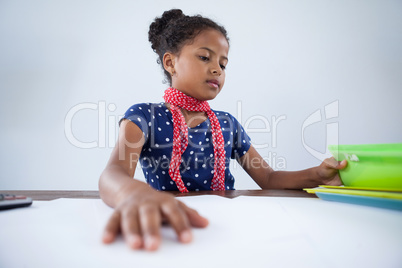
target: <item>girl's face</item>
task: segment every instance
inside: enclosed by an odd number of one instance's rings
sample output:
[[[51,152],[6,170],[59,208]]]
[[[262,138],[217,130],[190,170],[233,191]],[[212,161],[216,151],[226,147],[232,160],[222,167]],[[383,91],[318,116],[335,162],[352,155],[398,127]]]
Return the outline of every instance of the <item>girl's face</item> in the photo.
[[[229,45],[225,37],[219,31],[212,29],[203,31],[195,37],[193,41],[188,44],[184,45],[178,55],[172,55],[172,69],[174,73],[172,77],[172,86],[186,94],[200,100],[210,100],[216,97],[223,87],[225,80],[225,68],[228,62],[228,55]]]

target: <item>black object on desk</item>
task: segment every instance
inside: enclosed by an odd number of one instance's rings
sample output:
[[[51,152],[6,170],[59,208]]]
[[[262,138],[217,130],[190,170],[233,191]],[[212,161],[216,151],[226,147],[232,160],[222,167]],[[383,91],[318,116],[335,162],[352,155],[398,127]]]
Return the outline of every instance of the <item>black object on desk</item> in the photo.
[[[21,195],[16,195],[10,194],[0,193],[0,210],[22,207],[30,206],[32,203],[32,199],[28,197]]]

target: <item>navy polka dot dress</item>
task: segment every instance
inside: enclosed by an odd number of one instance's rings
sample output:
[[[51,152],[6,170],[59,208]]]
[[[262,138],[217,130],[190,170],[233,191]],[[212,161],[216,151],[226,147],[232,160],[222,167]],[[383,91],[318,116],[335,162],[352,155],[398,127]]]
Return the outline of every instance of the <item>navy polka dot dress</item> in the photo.
[[[137,125],[144,132],[145,142],[140,157],[140,161],[147,183],[157,190],[178,191],[176,184],[170,177],[168,171],[172,152],[173,140],[173,126],[172,115],[164,103],[144,103],[134,105],[128,109],[123,118],[129,120]],[[214,173],[214,154],[209,119],[196,126],[188,129],[188,146],[182,156],[182,162],[180,168],[182,179],[184,184],[189,191],[194,191],[211,190],[211,183]],[[247,152],[251,145],[249,136],[245,132],[239,122],[229,113],[213,110],[217,117],[220,123],[225,143],[226,164],[225,175],[225,189],[230,190],[234,190],[234,178],[230,172],[229,168],[230,158],[234,159],[242,156]]]

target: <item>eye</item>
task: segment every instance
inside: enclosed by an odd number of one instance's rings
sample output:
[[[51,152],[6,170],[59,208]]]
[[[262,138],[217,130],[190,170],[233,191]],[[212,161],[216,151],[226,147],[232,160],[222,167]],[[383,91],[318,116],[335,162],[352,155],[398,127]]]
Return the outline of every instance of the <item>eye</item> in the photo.
[[[208,61],[210,59],[208,57],[204,56],[199,56],[200,59],[204,61]]]
[[[224,70],[226,69],[226,66],[222,65],[220,65],[221,69]]]

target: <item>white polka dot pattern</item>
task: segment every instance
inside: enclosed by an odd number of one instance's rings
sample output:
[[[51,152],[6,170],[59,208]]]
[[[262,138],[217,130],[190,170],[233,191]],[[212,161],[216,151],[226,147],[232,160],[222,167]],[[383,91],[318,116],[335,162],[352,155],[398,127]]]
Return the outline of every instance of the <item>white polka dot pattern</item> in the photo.
[[[188,128],[183,115],[181,112],[181,108],[191,111],[202,111],[206,112],[211,123],[212,139],[215,158],[213,174],[214,174],[211,185],[211,189],[214,190],[224,191],[225,189],[224,181],[225,177],[225,159],[224,141],[220,124],[215,114],[211,109],[207,101],[200,101],[185,94],[174,88],[168,88],[165,92],[164,98],[165,102],[170,104],[171,111],[173,119],[173,147],[172,156],[169,168],[169,175],[176,184],[180,192],[188,192],[182,180],[179,167],[182,160],[182,155],[188,145]]]

